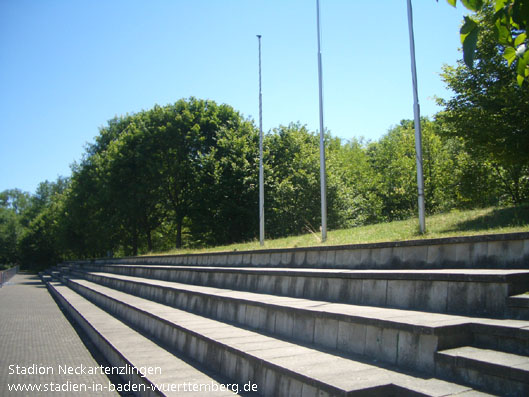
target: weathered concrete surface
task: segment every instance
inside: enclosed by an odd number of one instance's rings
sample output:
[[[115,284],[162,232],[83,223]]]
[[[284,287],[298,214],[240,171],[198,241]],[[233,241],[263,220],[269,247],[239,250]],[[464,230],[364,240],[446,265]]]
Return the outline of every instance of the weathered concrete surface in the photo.
[[[79,270],[94,271],[86,277],[112,277],[99,272],[107,272],[112,274],[162,280],[227,289],[246,291],[355,304],[381,306],[444,313],[490,316],[505,316],[507,307],[507,300],[510,295],[529,290],[529,270],[481,269],[423,270],[381,270],[377,271],[357,270],[313,269],[295,270],[282,268],[277,269],[227,268],[206,268],[163,266],[119,265],[88,265],[79,266]],[[164,286],[163,282],[156,285]]]
[[[229,290],[200,286],[196,286],[164,281],[140,279],[135,277],[86,273],[86,278],[103,285],[146,299],[158,302],[222,321],[236,323],[307,343],[312,343],[335,350],[340,342],[340,350],[358,354],[367,354],[383,361],[403,366],[433,371],[433,354],[438,347],[466,343],[478,335],[488,335],[490,343],[498,344],[493,335],[498,334],[503,344],[509,342],[512,350],[529,354],[529,321],[497,320],[395,309],[390,308],[352,305]],[[84,285],[88,283],[84,279],[72,278],[68,283]],[[355,338],[345,338],[354,333]]]
[[[512,318],[523,319],[529,319],[529,294],[519,294],[521,295],[512,296],[507,299],[508,313]]]
[[[304,248],[278,249],[200,254],[122,258],[114,259],[100,259],[92,262],[100,264],[108,263],[166,265],[223,266],[247,266],[266,267],[281,266],[311,268],[402,269],[455,268],[529,268],[529,233],[503,234],[459,237],[405,241],[337,246],[327,246]]]
[[[481,374],[485,373],[489,379],[487,387],[499,394],[524,396],[529,395],[529,357],[512,354],[486,349],[482,349],[470,346],[466,346],[457,348],[445,350],[438,353],[437,373],[453,379],[457,379],[466,383],[476,385],[482,383],[484,378]]]
[[[212,388],[216,387],[219,391],[210,394],[221,397],[239,395],[231,390],[237,390],[234,386],[228,390],[222,390],[221,383],[204,372],[202,368],[197,368],[182,360],[143,336],[60,283],[51,283],[49,288],[52,292],[83,327],[93,341],[109,360],[113,366],[117,368],[126,366],[136,368],[144,368],[144,374],[132,373],[123,376],[129,382],[136,385],[137,395],[146,396],[206,396],[206,387]],[[223,386],[227,386],[229,382],[224,382]],[[195,392],[195,385],[200,391]]]
[[[326,396],[360,392],[376,395],[423,393],[427,395],[458,395],[472,390],[467,387],[436,379],[431,379],[408,375],[389,369],[324,352],[221,322],[199,316],[85,281],[73,287],[84,296],[100,305],[157,340],[164,346],[168,346],[214,370],[243,384],[249,380],[258,385],[260,393],[265,396]]]

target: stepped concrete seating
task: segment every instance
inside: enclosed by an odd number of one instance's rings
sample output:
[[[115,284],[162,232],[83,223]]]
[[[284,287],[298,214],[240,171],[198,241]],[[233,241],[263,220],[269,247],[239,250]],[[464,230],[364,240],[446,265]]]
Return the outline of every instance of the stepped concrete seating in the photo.
[[[529,244],[525,234],[521,241],[514,239],[520,258],[511,252],[508,260],[474,268],[467,263],[451,264],[452,269],[426,269],[422,264],[409,269],[367,269],[362,266],[330,266],[326,268],[257,266],[250,262],[226,267],[230,254],[224,252],[221,267],[210,263],[192,266],[167,264],[184,259],[176,257],[142,261],[142,257],[67,263],[50,270],[44,275],[50,291],[73,315],[114,365],[125,361],[134,367],[161,366],[161,374],[131,379],[147,388],[160,384],[177,386],[185,381],[223,388],[227,394],[278,396],[334,396],[367,395],[384,396],[507,395],[518,396],[529,395],[529,323],[525,292],[529,291],[529,267],[526,261]],[[487,236],[485,244],[472,237],[470,246],[496,244]],[[498,240],[506,248],[509,235]],[[248,254],[235,253],[234,262]],[[374,249],[363,245],[360,250]]]

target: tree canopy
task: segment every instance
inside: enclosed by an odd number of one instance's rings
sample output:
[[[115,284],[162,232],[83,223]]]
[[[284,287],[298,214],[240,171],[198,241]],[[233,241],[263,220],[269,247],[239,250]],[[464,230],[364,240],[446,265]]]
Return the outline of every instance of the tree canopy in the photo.
[[[484,11],[489,8],[494,11],[492,20],[494,35],[496,42],[503,47],[503,55],[510,65],[513,64],[516,69],[516,78],[519,85],[522,85],[525,79],[529,78],[529,43],[527,35],[527,27],[529,24],[529,0],[461,0],[461,3],[468,9],[477,13]],[[473,18],[466,16],[460,31],[463,46],[464,58],[466,65],[472,68],[476,54],[476,49],[478,45],[478,38],[481,27],[479,23]],[[448,3],[455,7],[458,0],[447,0]]]
[[[479,29],[477,40],[478,44],[475,55],[474,66],[471,70],[460,63],[455,66],[444,66],[442,76],[443,80],[454,93],[453,97],[448,100],[439,102],[446,108],[437,117],[445,123],[442,133],[448,136],[461,138],[467,150],[473,157],[490,166],[491,171],[500,178],[504,193],[510,196],[513,202],[520,203],[529,197],[529,183],[527,176],[529,172],[529,96],[529,90],[519,86],[513,79],[515,72],[507,60],[498,52],[494,29],[495,25],[495,16],[492,9],[485,8],[477,14],[477,25]]]

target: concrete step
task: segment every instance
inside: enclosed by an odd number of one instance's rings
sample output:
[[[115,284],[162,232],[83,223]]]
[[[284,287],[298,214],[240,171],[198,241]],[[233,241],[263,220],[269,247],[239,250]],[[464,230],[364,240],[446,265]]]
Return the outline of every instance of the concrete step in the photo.
[[[434,351],[472,342],[472,335],[467,318],[438,314],[415,312],[392,309],[350,305],[229,290],[110,274],[87,272],[79,275],[89,280],[107,287],[214,319],[263,331],[281,338],[370,357],[391,364],[432,373],[434,372]],[[69,278],[71,284],[85,284],[83,279]]]
[[[207,390],[214,390],[214,396],[234,396],[239,389],[239,385],[235,385],[224,378],[209,375],[203,368],[180,359],[101,309],[66,286],[59,282],[49,281],[47,285],[51,293],[83,329],[112,366],[106,367],[108,371],[115,372],[119,369],[119,375],[123,380],[123,384],[114,385],[117,391],[126,394],[130,393],[143,396],[179,396],[184,395],[203,396]],[[107,388],[111,388],[110,384],[101,386]]]
[[[437,374],[472,385],[484,387],[501,395],[516,396],[529,396],[529,357],[505,353],[487,349],[482,349],[470,346],[456,348],[437,352]]]
[[[461,314],[471,316],[504,317],[507,312],[506,300],[509,296],[525,291],[529,282],[529,270],[460,269],[438,270],[376,270],[257,268],[132,265],[87,265],[76,265],[76,268],[95,271],[229,289],[337,302],[443,313]]]
[[[77,272],[76,275],[118,290],[212,318],[262,330],[289,339],[293,339],[306,343],[312,343],[328,348],[364,355],[399,366],[433,372],[435,351],[472,343],[481,346],[509,352],[522,352],[529,355],[529,321],[482,319],[451,315],[385,308],[342,304],[230,290],[97,272]],[[356,338],[346,338],[347,334],[353,334]],[[372,335],[374,339],[370,339],[365,335]]]
[[[529,322],[525,320],[507,320],[485,319],[481,319],[472,322],[473,341],[472,345],[480,348],[496,350],[501,352],[525,355],[529,355]]]
[[[251,251],[232,251],[191,254],[92,259],[84,262],[100,264],[111,263],[161,265],[259,267],[319,268],[368,269],[444,269],[448,268],[461,269],[476,268],[509,269],[518,268],[527,270],[529,257],[529,232],[490,235],[453,237],[434,239],[428,239],[334,246],[307,247],[280,249],[266,249]]]
[[[466,387],[429,377],[424,378],[398,372],[393,368],[386,368],[348,357],[279,339],[262,333],[196,315],[87,281],[70,279],[67,284],[85,297],[131,326],[154,339],[163,346],[170,346],[180,353],[193,358],[213,371],[242,384],[250,382],[257,385],[259,393],[265,396],[348,396],[353,395],[394,396],[431,396],[460,395],[482,395]]]
[[[512,318],[520,319],[529,320],[529,292],[525,292],[527,293],[512,296],[507,299],[507,310],[509,314]]]

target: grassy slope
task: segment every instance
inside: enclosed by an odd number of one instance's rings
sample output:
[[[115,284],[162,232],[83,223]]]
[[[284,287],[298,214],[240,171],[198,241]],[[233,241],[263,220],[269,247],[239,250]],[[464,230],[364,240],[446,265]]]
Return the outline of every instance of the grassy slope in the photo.
[[[338,245],[419,239],[423,238],[427,239],[443,237],[520,232],[529,232],[529,205],[514,207],[497,207],[464,211],[454,211],[427,217],[426,222],[427,233],[421,237],[418,231],[418,219],[413,219],[377,224],[341,230],[329,231],[327,241],[322,244],[317,234],[307,234],[266,241],[264,248],[283,248],[302,247],[322,245]],[[238,250],[239,251],[261,249],[258,240],[252,242],[205,248],[173,250],[168,252],[152,254],[173,254]]]

